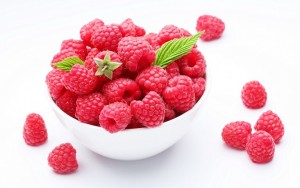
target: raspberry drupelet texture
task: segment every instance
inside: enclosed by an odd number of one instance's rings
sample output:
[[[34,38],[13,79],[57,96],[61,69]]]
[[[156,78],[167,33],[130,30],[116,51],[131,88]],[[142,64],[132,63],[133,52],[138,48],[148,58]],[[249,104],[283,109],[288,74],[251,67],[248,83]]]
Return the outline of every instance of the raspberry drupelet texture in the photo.
[[[93,45],[91,43],[91,39],[93,32],[97,30],[99,27],[104,26],[104,22],[101,20],[97,18],[93,20],[83,26],[80,30],[80,36],[85,45],[93,47]]]
[[[143,28],[136,25],[134,23],[132,20],[133,19],[128,18],[124,20],[120,25],[120,29],[122,33],[123,37],[131,36],[135,37],[144,36],[145,34],[145,30]]]
[[[142,101],[132,101],[130,105],[132,113],[137,120],[143,125],[147,127],[156,127],[162,124],[164,120],[165,116],[165,105],[163,100],[156,92],[152,91],[150,91],[143,99]]]
[[[265,106],[267,98],[267,94],[265,89],[263,85],[260,82],[256,81],[251,81],[249,82],[248,82],[243,86],[241,96],[243,104],[248,108],[252,109],[256,109],[261,108],[264,106]]]
[[[157,35],[157,41],[159,45],[162,45],[167,42],[174,39],[183,37],[182,33],[180,29],[180,28],[177,27],[173,25],[166,25],[166,27],[165,25]]]
[[[165,116],[164,121],[168,121],[175,118],[176,117],[176,113],[173,109],[169,104],[165,103]]]
[[[164,69],[167,71],[169,79],[174,77],[180,75],[180,70],[178,65],[175,61],[171,63]]]
[[[246,145],[246,150],[251,160],[256,163],[265,163],[270,162],[273,158],[275,150],[275,144],[273,139],[271,135],[268,133],[264,131],[257,131],[251,135]]]
[[[62,174],[66,174],[71,173],[77,170],[78,166],[78,163],[76,157],[76,151],[74,147],[69,143],[64,143],[56,147],[52,150],[48,156],[48,162],[49,166],[53,169],[55,173]]]
[[[23,137],[26,143],[31,146],[38,146],[45,143],[47,140],[48,136],[46,126],[42,116],[36,113],[30,113],[26,118],[23,129]]]
[[[78,53],[79,58],[83,60],[84,61],[87,55],[87,50],[86,45],[82,42],[84,41],[78,40],[70,39],[68,40],[64,40],[61,45],[61,50],[60,48],[61,52],[63,50],[73,50],[77,55]]]
[[[99,54],[100,51],[96,48],[92,48],[88,54],[84,62],[84,66],[89,69],[93,69],[95,73],[97,69],[97,66],[94,60],[94,58],[95,58],[97,54]]]
[[[187,30],[183,28],[180,28],[180,31],[183,37],[189,37],[193,35]]]
[[[183,113],[189,110],[194,106],[195,102],[195,94],[193,88],[193,82],[191,78],[187,76],[183,75],[179,75],[174,77],[168,81],[168,84],[162,94],[166,102],[167,103],[176,111],[180,113]]]
[[[90,93],[96,89],[97,85],[97,77],[95,76],[93,71],[88,69],[82,65],[76,64],[75,64],[68,73],[65,74],[62,79],[62,82],[66,88],[67,89],[79,95],[87,94]]]
[[[68,90],[66,90],[56,101],[56,105],[63,111],[70,116],[74,118],[75,118],[76,106],[76,101],[78,97],[78,95]]]
[[[80,58],[78,54],[76,53],[71,49],[67,49],[65,50],[61,50],[59,53],[55,54],[51,62],[51,66],[54,68],[56,68],[56,66],[54,66],[54,64],[63,60],[66,58],[71,57],[78,57]],[[80,59],[83,60],[85,59]]]
[[[200,38],[205,41],[208,41],[220,38],[223,32],[224,32],[225,26],[224,22],[220,19],[214,16],[208,15],[203,15],[199,17],[198,16],[196,30],[199,32],[204,30],[205,31],[204,34],[201,35]]]
[[[142,70],[136,78],[136,82],[139,86],[145,95],[146,94],[150,91],[154,91],[160,95],[167,85],[168,81],[168,73],[162,68],[158,66],[151,66],[147,68],[143,70]]]
[[[205,75],[206,71],[206,62],[203,55],[202,54],[198,49],[194,48],[193,48],[190,53],[189,53],[176,61],[179,67],[181,74],[183,74],[193,78],[198,77],[202,77]]]
[[[154,50],[156,50],[160,48],[160,46],[157,40],[157,34],[155,33],[147,33],[149,34],[145,35],[145,37],[144,37],[147,42],[152,46]]]
[[[53,100],[55,100],[61,96],[64,93],[65,89],[64,85],[62,84],[61,80],[63,76],[66,72],[58,69],[53,69],[47,74],[46,78],[46,82],[48,89],[49,92]]]
[[[84,123],[90,124],[93,125],[99,125],[99,115],[104,106],[108,104],[108,102],[104,96],[100,93],[98,92],[96,92],[94,93],[82,96],[79,96],[77,100],[76,101],[76,113],[75,115],[78,120]]]
[[[269,133],[273,138],[275,143],[279,143],[284,134],[284,126],[281,120],[278,115],[270,110],[268,110],[261,115],[257,121],[255,126],[254,129],[258,131],[259,130],[265,131]]]
[[[132,72],[138,72],[145,68],[150,66],[155,60],[156,56],[155,52],[151,45],[144,39],[140,37],[125,37],[119,42],[118,49],[118,53],[120,56],[122,61],[127,69]]]
[[[105,84],[102,89],[102,92],[106,97],[110,103],[117,102],[125,102],[129,105],[132,100],[136,100],[140,98],[141,94],[139,87],[136,82],[130,79],[126,78],[119,78]]]
[[[100,126],[111,133],[115,133],[117,132],[125,129],[131,121],[132,114],[131,113],[130,107],[125,103],[119,102],[115,102],[108,105],[104,106],[99,116],[99,122]]]
[[[193,87],[195,94],[195,98],[197,102],[202,96],[205,90],[206,86],[206,79],[202,77],[197,77],[199,78],[194,78],[193,81]]]
[[[250,137],[252,129],[250,123],[243,121],[235,121],[237,122],[232,122],[226,125],[225,126],[222,131],[222,138],[225,143],[229,146],[237,149],[244,150],[245,150],[248,138]]]
[[[99,51],[109,50],[112,51],[117,51],[118,44],[119,42],[122,38],[122,33],[118,25],[114,24],[110,24],[112,25],[105,25],[98,28],[92,35],[91,42],[94,47],[98,48]]]

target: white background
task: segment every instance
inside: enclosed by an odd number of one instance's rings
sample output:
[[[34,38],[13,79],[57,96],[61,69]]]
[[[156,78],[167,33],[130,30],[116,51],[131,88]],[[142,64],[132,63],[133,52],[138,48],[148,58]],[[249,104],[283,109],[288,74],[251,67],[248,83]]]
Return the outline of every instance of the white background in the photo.
[[[0,150],[0,187],[103,187],[107,188],[114,187],[132,188],[137,187],[190,187],[216,188],[239,187],[278,187],[293,188],[300,187],[300,121],[299,117],[300,93],[299,85],[300,75],[300,1],[258,0],[249,2],[239,1],[202,1],[198,0],[172,1],[161,1],[157,0],[149,2],[131,0],[127,1],[66,1],[54,0],[45,2],[39,1],[6,1],[0,0],[0,83],[1,92],[0,105]],[[154,157],[138,161],[118,161],[102,157],[90,151],[80,144],[57,120],[49,105],[45,96],[45,77],[50,68],[49,64],[54,54],[58,52],[62,40],[72,38],[79,39],[79,28],[94,18],[101,18],[106,23],[119,23],[129,16],[138,24],[142,26],[149,32],[158,32],[165,24],[174,24],[195,33],[196,19],[203,14],[211,14],[222,18],[226,25],[226,29],[222,38],[211,42],[198,42],[199,49],[205,55],[212,79],[212,87],[206,102],[196,118],[197,124],[182,140],[166,151]],[[286,131],[281,143],[277,145],[273,161],[266,164],[255,164],[251,162],[245,151],[232,150],[223,143],[220,135],[224,125],[232,121],[243,120],[254,124],[261,113],[269,109],[278,114],[284,123]],[[64,175],[56,175],[47,164],[47,156],[54,147],[65,142],[71,142],[76,149],[79,167],[75,174]],[[49,137],[47,143],[38,147],[27,146],[22,137],[22,130],[26,115],[32,112],[40,113],[46,121]],[[240,94],[243,84],[251,80],[259,80],[265,87],[268,94],[267,106],[258,110],[249,110],[242,105]]]

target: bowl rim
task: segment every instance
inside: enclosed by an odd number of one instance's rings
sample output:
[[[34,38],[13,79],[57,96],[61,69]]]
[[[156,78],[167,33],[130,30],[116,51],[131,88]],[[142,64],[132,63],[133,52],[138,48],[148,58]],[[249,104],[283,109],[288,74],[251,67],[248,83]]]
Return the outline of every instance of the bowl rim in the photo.
[[[164,122],[160,125],[156,127],[150,128],[146,127],[127,129],[125,129],[112,134],[110,133],[112,135],[119,134],[123,134],[131,132],[139,132],[152,130],[159,129],[166,126],[171,126],[172,122],[176,121],[179,119],[184,118],[187,114],[192,113],[197,110],[202,105],[206,99],[211,88],[211,75],[208,68],[206,66],[205,81],[205,90],[202,96],[201,97],[191,109],[179,116],[175,118],[168,121]],[[55,109],[55,111],[59,112],[64,118],[71,119],[85,126],[90,129],[94,129],[96,131],[102,130],[106,132],[109,132],[100,126],[97,126],[85,123],[78,120],[70,116],[60,109],[56,104],[52,98],[50,94],[46,83],[46,95],[51,104],[51,107]],[[209,79],[208,77],[207,75],[209,75]]]

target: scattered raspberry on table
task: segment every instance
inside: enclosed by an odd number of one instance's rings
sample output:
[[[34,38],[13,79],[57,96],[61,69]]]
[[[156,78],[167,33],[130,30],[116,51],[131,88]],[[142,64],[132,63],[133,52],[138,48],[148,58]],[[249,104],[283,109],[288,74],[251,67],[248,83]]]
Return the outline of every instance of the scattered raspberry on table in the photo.
[[[225,29],[225,25],[223,21],[219,18],[211,15],[201,15],[203,16],[199,16],[197,20],[196,29],[198,31],[203,31],[204,29],[205,33],[199,37],[204,41],[209,41],[217,39],[221,37]]]
[[[32,113],[27,115],[26,120],[24,124],[23,131],[23,137],[26,143],[27,144],[31,146],[38,146],[45,143],[47,141],[48,137],[48,135],[45,123],[41,115],[40,115],[36,113]]]

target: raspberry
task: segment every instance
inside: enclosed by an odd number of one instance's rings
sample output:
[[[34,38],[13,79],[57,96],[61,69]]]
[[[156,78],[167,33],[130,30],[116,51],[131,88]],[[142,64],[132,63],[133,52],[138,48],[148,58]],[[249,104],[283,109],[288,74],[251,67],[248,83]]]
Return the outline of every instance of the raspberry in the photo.
[[[120,25],[120,27],[123,37],[131,36],[135,37],[144,36],[145,34],[145,30],[142,28],[138,26],[133,23],[132,19],[128,18],[127,19],[123,21]]]
[[[205,90],[206,86],[206,80],[202,77],[198,77],[200,78],[194,78],[193,81],[193,87],[195,94],[196,101],[198,101],[202,96]]]
[[[189,37],[193,35],[187,30],[183,28],[180,28],[180,31],[183,37]]]
[[[158,34],[157,37],[158,44],[163,45],[164,43],[174,39],[183,37],[181,30],[177,27],[173,25],[168,25],[164,26]]]
[[[108,105],[104,106],[99,116],[99,122],[100,126],[111,133],[115,133],[119,131],[124,130],[130,122],[132,116],[130,108],[127,104],[120,102],[115,102]]]
[[[97,79],[92,70],[90,70],[83,66],[78,64],[75,64],[69,72],[63,76],[62,81],[62,82],[66,88],[67,89],[79,95],[87,94],[92,92],[96,88],[97,84]]]
[[[275,144],[273,139],[271,135],[268,133],[264,131],[258,131],[254,133],[253,133],[248,140],[247,144],[246,145],[246,150],[251,160],[256,163],[265,163],[270,162],[273,158],[275,150]]]
[[[91,39],[93,32],[99,28],[100,27],[104,25],[104,22],[101,20],[96,18],[96,19],[93,20],[83,26],[80,30],[80,36],[85,45],[93,47],[93,45],[91,43]]]
[[[25,141],[28,145],[35,146],[41,145],[41,144],[45,143],[48,137],[47,131],[46,128],[45,123],[41,115],[34,113],[30,113],[26,118],[26,120],[23,129],[23,137]]]
[[[67,40],[64,40],[61,45],[61,50],[60,48],[61,52],[63,50],[73,50],[77,55],[78,53],[79,58],[83,60],[85,60],[85,59],[87,55],[87,50],[86,45],[82,42],[84,41],[78,40],[71,39]]]
[[[145,39],[137,37],[125,37],[119,42],[118,49],[118,53],[120,56],[122,61],[127,69],[132,72],[138,72],[143,69],[150,66],[155,60],[156,57],[154,49],[152,47]]]
[[[64,93],[65,89],[64,85],[62,84],[61,80],[63,76],[66,72],[63,71],[58,69],[53,69],[47,74],[46,79],[46,83],[50,94],[53,99],[54,100],[55,100],[61,96]]]
[[[264,87],[257,81],[251,81],[247,83],[243,86],[243,87],[241,96],[243,104],[248,108],[255,109],[261,108],[265,105],[267,98],[267,94]]]
[[[229,146],[237,149],[244,150],[245,150],[248,138],[250,137],[252,129],[250,123],[243,121],[235,121],[237,122],[232,122],[224,126],[222,133],[222,138],[225,143]]]
[[[99,49],[99,51],[108,50],[113,51],[117,51],[118,44],[121,39],[122,39],[122,35],[121,31],[118,26],[119,25],[113,24],[109,25],[105,25],[98,28],[92,35],[91,41],[93,46]]]
[[[220,19],[216,17],[209,15],[203,15],[199,17],[198,17],[196,29],[198,32],[201,31],[205,30],[204,34],[201,35],[200,38],[205,41],[208,41],[220,38],[225,28],[225,26],[224,22]]]
[[[178,64],[174,61],[175,62],[170,63],[165,69],[167,71],[169,78],[172,78],[176,76],[180,75],[180,72]]]
[[[193,81],[187,76],[183,75],[179,75],[172,78],[168,81],[168,84],[162,94],[166,102],[176,111],[181,113],[185,112],[189,110],[194,106],[195,102],[195,94],[193,90]]]
[[[103,94],[105,95],[110,103],[117,102],[127,102],[129,105],[132,100],[134,100],[139,99],[141,95],[141,91],[140,91],[139,87],[136,82],[130,79],[126,78],[119,78],[117,79],[112,81],[105,84],[102,89]]]
[[[51,62],[51,66],[54,68],[56,68],[56,66],[54,66],[54,64],[63,60],[68,57],[79,57],[79,55],[72,50],[71,49],[67,49],[65,50],[61,50],[59,53],[55,54]]]
[[[131,119],[130,123],[129,124],[126,128],[127,129],[128,129],[143,128],[144,126],[133,116]]]
[[[154,91],[160,95],[165,88],[167,84],[168,80],[168,73],[162,68],[158,66],[151,66],[140,72],[140,74],[136,77],[136,81],[137,83],[140,87],[144,94],[148,93],[150,91]]]
[[[156,50],[160,48],[160,44],[159,46],[157,39],[157,34],[155,33],[150,33],[146,35],[145,38],[145,39],[153,48],[154,49]]]
[[[76,102],[78,95],[70,91],[66,90],[56,101],[57,106],[63,111],[70,116],[74,118],[75,118],[76,106]]]
[[[164,121],[168,121],[175,118],[176,117],[176,113],[175,112],[171,107],[169,104],[165,103],[165,116]]]
[[[97,66],[94,60],[95,56],[99,53],[99,50],[96,48],[92,48],[88,54],[84,62],[84,66],[89,69],[93,69],[94,71],[95,73],[97,69]]]
[[[253,128],[258,131],[260,130],[268,132],[273,138],[275,143],[279,143],[284,134],[284,125],[283,125],[279,116],[270,110],[268,110],[261,115],[256,123],[255,127]]]
[[[132,101],[130,105],[132,113],[137,120],[143,125],[147,127],[156,127],[162,124],[164,120],[165,116],[165,107],[163,99],[155,92],[154,91],[150,91],[143,99],[142,101]]]
[[[59,174],[66,174],[71,173],[77,170],[78,166],[77,160],[76,157],[76,151],[74,147],[69,143],[63,143],[53,149],[48,156],[48,162],[49,166],[53,168],[54,172],[58,173]]]
[[[190,77],[201,77],[205,75],[206,71],[206,62],[201,52],[195,48],[193,48],[190,53],[189,53],[176,61],[180,69],[181,73]]]
[[[98,122],[99,124],[98,118],[99,120],[99,115],[104,106],[108,104],[108,103],[105,97],[100,93],[92,93],[92,94],[81,96],[79,96],[76,102],[76,112],[75,116],[77,117],[79,121],[93,125],[99,125]]]

